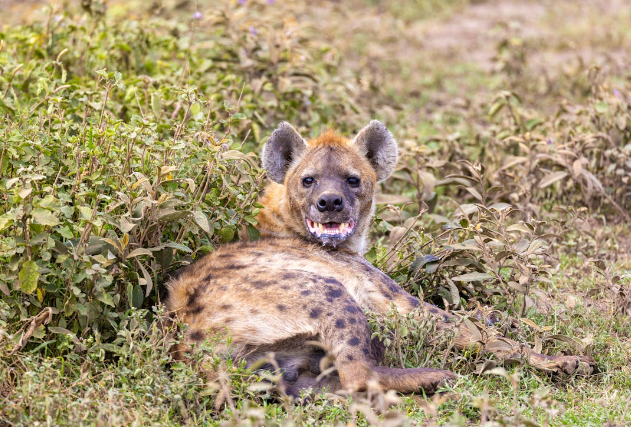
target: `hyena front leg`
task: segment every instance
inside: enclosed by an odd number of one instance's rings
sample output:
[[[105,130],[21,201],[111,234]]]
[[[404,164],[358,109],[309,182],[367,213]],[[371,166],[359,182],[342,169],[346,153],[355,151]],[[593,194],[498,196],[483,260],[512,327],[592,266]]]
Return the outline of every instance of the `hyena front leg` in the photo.
[[[472,349],[497,356],[500,360],[511,360],[520,359],[525,361],[537,369],[556,372],[569,375],[574,374],[588,375],[594,371],[595,361],[591,356],[550,356],[534,352],[527,344],[522,344],[507,338],[500,337],[497,330],[489,325],[485,334],[480,341],[472,332],[458,317],[443,310],[431,304],[424,302],[423,307],[424,311],[435,317],[438,329],[444,331],[455,331],[455,347],[461,350]]]
[[[525,361],[535,368],[546,371],[552,371],[564,374],[589,374],[593,372],[596,360],[589,356],[550,356],[536,353],[526,344],[522,344],[506,338],[500,337],[496,328],[488,326],[486,337],[481,342],[458,317],[426,302],[422,303],[399,286],[385,274],[373,267],[374,271],[367,270],[371,280],[368,286],[372,291],[366,293],[371,296],[367,308],[383,313],[387,312],[394,305],[400,313],[406,314],[422,306],[424,311],[436,319],[437,327],[442,331],[453,331],[455,336],[455,347],[461,350],[473,349],[486,353],[494,354],[502,360],[520,359]]]

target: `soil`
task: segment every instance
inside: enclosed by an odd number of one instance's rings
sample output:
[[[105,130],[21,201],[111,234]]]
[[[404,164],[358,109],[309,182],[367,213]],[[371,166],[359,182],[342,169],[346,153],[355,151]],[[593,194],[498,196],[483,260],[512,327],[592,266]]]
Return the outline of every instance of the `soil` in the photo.
[[[43,0],[0,0],[0,28],[4,26],[19,23],[24,23],[32,20],[33,18],[38,17],[45,16],[44,6],[48,5],[51,2]]]

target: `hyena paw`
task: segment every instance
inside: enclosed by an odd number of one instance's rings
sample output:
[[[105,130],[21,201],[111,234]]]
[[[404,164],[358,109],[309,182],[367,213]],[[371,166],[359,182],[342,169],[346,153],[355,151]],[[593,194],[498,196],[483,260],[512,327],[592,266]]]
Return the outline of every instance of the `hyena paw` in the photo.
[[[568,375],[591,375],[596,369],[596,361],[590,356],[560,356],[552,360],[558,373]]]
[[[443,388],[453,385],[457,377],[454,373],[444,370],[433,370],[427,369],[423,371],[420,387],[426,394],[434,394]]]

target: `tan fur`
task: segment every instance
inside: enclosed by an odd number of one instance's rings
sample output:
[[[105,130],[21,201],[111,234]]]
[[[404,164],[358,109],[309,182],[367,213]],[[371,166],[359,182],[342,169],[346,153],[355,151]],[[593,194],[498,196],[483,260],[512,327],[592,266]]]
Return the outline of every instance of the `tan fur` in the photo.
[[[591,368],[593,359],[572,356],[554,357],[533,353],[493,332],[482,342],[477,342],[467,327],[462,326],[456,317],[430,304],[422,304],[362,257],[374,207],[373,197],[378,176],[387,177],[392,171],[392,155],[396,156],[396,145],[390,133],[379,122],[372,122],[353,141],[328,132],[306,143],[290,125],[282,124],[265,147],[263,159],[277,182],[269,185],[260,201],[265,207],[258,216],[262,237],[260,241],[238,243],[224,246],[190,266],[168,284],[169,292],[167,307],[188,325],[185,343],[174,351],[181,358],[191,343],[202,341],[208,333],[230,332],[232,354],[253,363],[265,359],[270,351],[275,353],[278,365],[283,370],[286,390],[295,396],[304,388],[340,385],[348,389],[364,389],[369,379],[374,377],[384,388],[407,392],[424,391],[431,394],[446,380],[454,377],[450,372],[425,369],[395,369],[378,366],[381,356],[378,343],[373,342],[364,311],[386,313],[394,305],[403,315],[422,306],[425,313],[436,317],[441,330],[456,330],[456,347],[496,353],[500,358],[524,358],[538,368],[571,373]],[[323,223],[356,222],[353,234],[343,238],[320,238],[309,231],[305,221],[315,218]],[[311,341],[321,342],[334,358],[339,378],[320,379],[322,353]],[[332,194],[340,200],[339,209],[317,207],[324,197]],[[360,177],[360,185],[352,186],[348,176]],[[304,185],[304,177],[314,177],[313,185]]]

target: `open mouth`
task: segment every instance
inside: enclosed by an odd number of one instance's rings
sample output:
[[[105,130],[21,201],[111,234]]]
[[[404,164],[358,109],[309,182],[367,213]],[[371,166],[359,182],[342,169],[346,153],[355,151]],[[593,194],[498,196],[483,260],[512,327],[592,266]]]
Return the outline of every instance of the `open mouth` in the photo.
[[[337,222],[319,223],[314,221],[306,217],[307,228],[311,234],[318,238],[326,238],[343,239],[349,237],[354,230],[355,223],[352,219],[350,222],[336,223]]]

